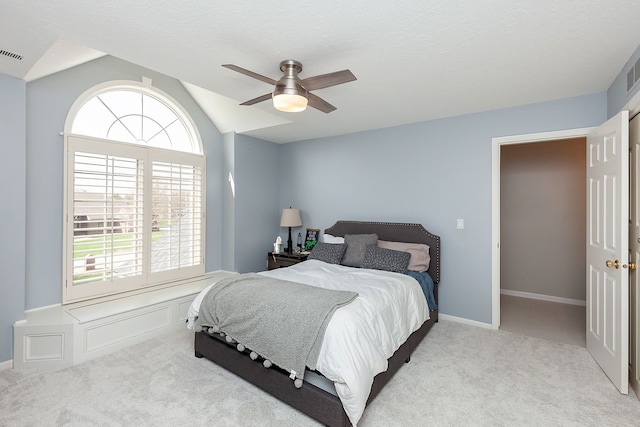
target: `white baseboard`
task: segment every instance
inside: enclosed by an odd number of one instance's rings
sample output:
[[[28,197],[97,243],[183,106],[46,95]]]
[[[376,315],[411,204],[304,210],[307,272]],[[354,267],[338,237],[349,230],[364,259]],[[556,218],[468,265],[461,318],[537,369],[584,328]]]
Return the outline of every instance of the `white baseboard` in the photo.
[[[473,326],[480,327],[486,329],[494,329],[492,325],[488,323],[481,322],[468,319],[450,315],[439,313],[438,316],[439,320],[451,321],[454,322]]]
[[[13,360],[7,360],[9,361],[0,362],[0,371],[8,369],[11,369],[13,366]]]
[[[32,313],[35,313],[49,310],[62,307],[63,306],[59,303],[55,303],[57,304],[51,304],[51,305],[34,308],[26,310],[25,311],[25,317]]]
[[[582,306],[586,306],[586,301],[582,300],[566,298],[525,292],[509,290],[507,289],[501,289],[500,293],[506,295],[519,297],[546,301],[566,304]]]

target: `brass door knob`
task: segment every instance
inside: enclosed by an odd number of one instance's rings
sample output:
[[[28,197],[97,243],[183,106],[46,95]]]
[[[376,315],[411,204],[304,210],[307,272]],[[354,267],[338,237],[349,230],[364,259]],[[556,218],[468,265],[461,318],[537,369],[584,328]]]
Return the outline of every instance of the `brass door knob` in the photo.
[[[635,262],[629,262],[628,267],[630,268],[628,269],[632,271],[636,270],[637,267]]]
[[[614,268],[619,269],[620,265],[619,260],[612,261],[607,259],[605,263],[608,268]]]

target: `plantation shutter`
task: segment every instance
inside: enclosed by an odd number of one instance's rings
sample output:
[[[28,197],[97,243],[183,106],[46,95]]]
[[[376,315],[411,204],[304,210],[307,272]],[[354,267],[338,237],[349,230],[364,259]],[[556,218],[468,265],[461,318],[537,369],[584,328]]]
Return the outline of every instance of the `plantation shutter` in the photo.
[[[70,138],[70,148],[68,161],[72,161],[72,178],[68,183],[68,190],[73,196],[67,199],[71,202],[68,232],[71,243],[66,246],[71,253],[67,255],[67,287],[72,289],[70,293],[79,299],[88,294],[104,294],[125,288],[135,281],[140,282],[144,274],[144,174],[146,149],[139,147],[120,147],[118,156],[111,154],[113,143],[105,143],[88,139]]]
[[[167,270],[181,269],[194,266],[202,263],[203,210],[202,203],[202,167],[193,165],[166,162],[154,161],[152,165],[153,223],[154,230],[165,229],[162,237],[154,241],[151,251],[151,272],[155,273]]]

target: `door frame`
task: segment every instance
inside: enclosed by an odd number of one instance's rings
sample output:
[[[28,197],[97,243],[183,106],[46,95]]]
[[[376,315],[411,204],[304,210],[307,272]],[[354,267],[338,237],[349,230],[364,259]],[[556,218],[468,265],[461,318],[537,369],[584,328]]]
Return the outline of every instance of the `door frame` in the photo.
[[[564,139],[585,137],[594,127],[565,130],[508,136],[492,138],[492,218],[491,222],[492,232],[492,321],[491,325],[492,329],[499,329],[500,323],[500,291],[501,287],[500,278],[500,229],[501,225],[500,214],[500,152],[501,146],[506,145],[525,143],[543,142]],[[640,89],[621,109],[611,116],[612,117],[620,111],[628,109],[630,118],[640,111]],[[608,117],[602,123],[607,122]]]
[[[584,137],[593,129],[592,127],[530,134],[526,134],[492,138],[492,325],[492,329],[499,329],[500,323],[500,291],[501,287],[500,266],[500,230],[501,226],[500,209],[500,190],[501,168],[500,159],[501,147],[507,145],[541,142],[548,142],[556,140],[563,140]]]

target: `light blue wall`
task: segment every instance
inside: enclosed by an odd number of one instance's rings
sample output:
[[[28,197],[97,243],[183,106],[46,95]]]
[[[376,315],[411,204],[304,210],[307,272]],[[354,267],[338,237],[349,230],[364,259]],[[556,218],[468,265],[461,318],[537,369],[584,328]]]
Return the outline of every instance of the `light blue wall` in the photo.
[[[70,107],[81,94],[95,85],[112,80],[127,80],[140,81],[143,76],[152,78],[152,84],[172,97],[188,111],[199,130],[207,158],[207,203],[206,242],[211,246],[207,248],[206,269],[210,271],[221,267],[221,198],[222,136],[211,122],[189,95],[179,81],[158,73],[112,57],[107,56],[82,65],[27,83],[27,124],[26,181],[27,185],[26,244],[26,309],[61,303],[62,263],[62,253],[63,141],[60,135]]]
[[[223,248],[222,252],[223,268],[230,271],[247,272],[261,271],[266,269],[267,253],[274,238],[272,229],[278,220],[278,161],[279,145],[271,142],[233,133],[223,134],[224,144],[223,197]],[[229,176],[233,181],[234,190],[232,186]]]
[[[640,46],[639,46],[620,72],[619,74],[607,91],[607,106],[608,118],[612,117],[622,109],[640,89],[640,80],[635,84],[627,94],[627,74],[631,68],[635,65],[636,61],[640,58]],[[640,72],[640,70],[636,70],[636,72]]]
[[[280,145],[262,140],[242,135],[235,135],[234,147],[235,171],[235,188],[236,192],[234,220],[235,238],[235,270],[239,272],[251,272],[266,270],[267,252],[272,249],[271,244],[275,240],[274,227],[279,224],[280,216],[278,179],[279,175],[279,159]]]
[[[573,98],[353,134],[293,143],[283,146],[281,158],[280,193],[281,205],[293,205],[302,209],[304,227],[326,228],[338,220],[367,220],[421,223],[429,230],[442,237],[442,279],[440,289],[440,306],[442,313],[491,324],[491,220],[492,138],[497,137],[596,126],[606,120],[606,94],[601,94]],[[465,230],[456,230],[457,218],[465,219]]]
[[[222,269],[223,241],[222,237],[223,233],[224,210],[224,181],[221,172],[224,164],[222,136],[201,109],[188,95],[184,94],[186,98],[178,100],[187,110],[196,123],[200,133],[206,158],[206,206],[205,213],[206,217],[205,226],[205,268],[207,272]]]
[[[235,144],[235,134],[232,132],[223,135],[224,153],[224,167],[222,172],[223,180],[223,211],[222,222],[224,225],[222,232],[222,249],[221,253],[222,261],[222,269],[230,271],[235,271],[235,223],[234,219],[235,205],[235,196],[234,192],[235,180],[235,162],[234,158]]]
[[[3,227],[0,248],[0,362],[12,359],[13,334],[12,325],[15,321],[23,319],[25,304],[25,255],[26,163],[25,131],[26,85],[23,80],[0,74],[0,182],[0,223]]]

